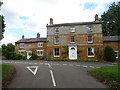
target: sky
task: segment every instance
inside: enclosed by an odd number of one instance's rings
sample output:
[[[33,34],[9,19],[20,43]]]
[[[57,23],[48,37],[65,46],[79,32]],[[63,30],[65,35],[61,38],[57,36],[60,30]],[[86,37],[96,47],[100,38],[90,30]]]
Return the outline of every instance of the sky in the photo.
[[[114,2],[118,3],[117,2],[120,0],[0,0],[5,4],[3,5],[2,5],[0,13],[2,15],[4,15],[5,21],[6,26],[4,34],[4,38],[0,42],[0,44],[14,43],[22,38],[22,34],[23,36],[24,34],[25,38],[36,38],[36,34],[39,32],[41,37],[46,37],[47,27],[46,29],[46,24],[49,24],[49,19],[52,18],[53,18],[53,22],[54,24],[63,23],[81,22],[85,22],[94,21],[94,18],[95,14],[98,14],[99,18],[101,16],[103,12],[108,10],[109,6],[110,5]]]

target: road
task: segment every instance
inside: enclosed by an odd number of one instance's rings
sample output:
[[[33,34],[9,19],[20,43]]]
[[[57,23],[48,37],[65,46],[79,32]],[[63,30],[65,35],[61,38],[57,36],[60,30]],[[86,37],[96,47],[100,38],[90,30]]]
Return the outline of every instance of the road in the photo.
[[[0,60],[3,64],[11,64],[15,66],[17,72],[16,73],[13,79],[8,87],[9,88],[106,88],[108,87],[99,82],[94,78],[90,76],[86,71],[94,68],[99,68],[103,66],[111,66],[111,64],[100,63],[88,62],[71,62],[53,61],[30,61],[26,60],[24,61],[16,60],[18,61],[8,60]]]

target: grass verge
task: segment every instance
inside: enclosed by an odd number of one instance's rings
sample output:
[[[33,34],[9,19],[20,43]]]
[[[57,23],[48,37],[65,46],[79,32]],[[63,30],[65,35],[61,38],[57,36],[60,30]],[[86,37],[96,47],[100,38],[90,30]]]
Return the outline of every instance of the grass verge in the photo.
[[[15,70],[14,66],[10,65],[0,65],[0,68],[2,68],[2,78],[0,78],[1,81],[2,79],[2,86],[3,88],[7,87],[11,80],[12,80],[14,73],[15,75]]]
[[[110,88],[119,89],[120,89],[120,75],[119,77],[120,73],[120,66],[103,66],[105,67],[98,68],[88,71],[89,73],[100,81],[104,83],[110,87]]]

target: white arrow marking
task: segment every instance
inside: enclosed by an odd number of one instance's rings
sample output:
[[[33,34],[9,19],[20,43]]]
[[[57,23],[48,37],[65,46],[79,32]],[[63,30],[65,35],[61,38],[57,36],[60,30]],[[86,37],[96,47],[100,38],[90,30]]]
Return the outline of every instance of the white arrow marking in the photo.
[[[38,66],[30,66],[26,67],[26,68],[34,74],[32,75],[35,75],[38,69]],[[35,70],[34,71],[30,68],[35,68]]]

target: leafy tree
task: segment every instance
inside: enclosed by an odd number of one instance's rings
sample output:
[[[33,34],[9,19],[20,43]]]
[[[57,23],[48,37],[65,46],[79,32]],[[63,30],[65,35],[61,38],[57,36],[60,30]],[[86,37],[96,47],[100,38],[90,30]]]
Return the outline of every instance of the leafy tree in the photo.
[[[104,52],[105,60],[108,61],[112,62],[116,60],[115,54],[113,49],[111,48],[113,47],[108,46],[106,47],[105,48]]]
[[[5,30],[4,27],[5,29],[5,25],[4,16],[1,16],[0,14],[0,40],[2,40],[4,36],[3,35],[3,34]],[[3,3],[3,2],[0,1],[0,10],[1,12],[1,7]]]
[[[4,43],[2,46],[2,55],[5,56],[6,52],[6,45]]]
[[[103,22],[102,26],[103,34],[105,36],[109,35],[108,34],[112,36],[119,35],[120,35],[120,2],[117,3],[119,4],[115,4],[115,1],[114,3],[110,5],[108,10],[101,15],[101,19],[99,19]]]

